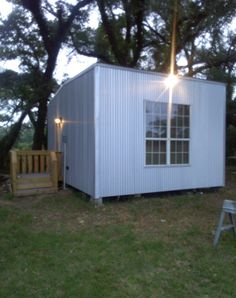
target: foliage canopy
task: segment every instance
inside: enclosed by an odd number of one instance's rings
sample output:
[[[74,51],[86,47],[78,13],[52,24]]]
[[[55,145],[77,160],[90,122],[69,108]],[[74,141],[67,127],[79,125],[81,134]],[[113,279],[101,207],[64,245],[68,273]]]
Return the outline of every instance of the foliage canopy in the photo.
[[[57,86],[54,76],[60,50],[68,48],[75,53],[97,58],[102,62],[165,72],[169,72],[173,15],[176,14],[176,20],[175,71],[183,75],[205,78],[225,82],[227,87],[228,113],[227,124],[236,127],[234,114],[235,104],[232,100],[234,96],[236,49],[236,30],[231,25],[236,16],[236,2],[229,0],[206,1],[202,0],[189,1],[185,0],[170,0],[164,1],[144,0],[87,0],[67,1],[59,0],[55,1],[45,0],[9,0],[13,5],[13,10],[7,18],[0,18],[0,60],[9,60],[17,58],[20,62],[20,74],[9,71],[0,74],[0,106],[4,112],[0,114],[0,121],[3,125],[8,124],[6,135],[0,139],[1,150],[0,157],[0,163],[8,151],[15,143],[25,117],[28,115],[34,129],[33,148],[37,149],[46,148],[46,125],[47,105]],[[100,19],[97,29],[90,27],[89,22],[91,14],[96,9]]]

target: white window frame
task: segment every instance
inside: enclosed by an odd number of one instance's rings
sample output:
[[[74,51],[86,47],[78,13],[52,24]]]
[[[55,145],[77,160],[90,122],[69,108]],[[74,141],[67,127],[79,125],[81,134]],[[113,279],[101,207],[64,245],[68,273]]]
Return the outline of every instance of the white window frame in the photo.
[[[145,115],[144,119],[145,133],[145,165],[148,166],[166,166],[167,164],[167,154],[168,128],[168,105],[167,108],[167,115],[166,122],[167,120],[166,129],[166,137],[146,137],[147,121],[147,111],[146,113],[147,103],[149,102],[153,103],[157,103],[166,104],[165,102],[160,102],[148,100],[145,100],[144,111]],[[160,141],[158,142],[164,141],[166,144],[166,151],[165,153],[166,157],[166,161],[165,163],[161,163],[147,164],[147,157],[146,146],[147,141]],[[162,153],[163,152],[158,152],[159,156],[159,159]],[[155,154],[155,152],[153,152],[151,153]],[[154,114],[153,112],[152,114]]]
[[[169,164],[172,165],[189,165],[190,161],[190,127],[191,113],[191,109],[190,105],[179,103],[172,103],[170,109],[170,118],[169,116],[170,121],[168,131],[169,129],[169,139],[168,137],[169,143],[169,156],[168,154],[169,160]],[[172,129],[171,123],[173,106],[175,105],[180,106],[188,106],[189,111],[187,116],[184,114],[185,115],[181,115],[177,114],[176,118],[183,118],[182,121],[186,117],[188,117],[188,126],[183,125],[178,128],[187,128],[188,130],[188,137],[172,137],[171,134],[171,127]],[[179,142],[188,142],[188,150],[187,152],[183,151],[179,152],[182,154],[182,161],[184,158],[184,154],[188,154],[188,162],[186,163],[183,162],[179,163],[172,163],[171,158],[172,151],[171,150],[171,143],[172,141]],[[176,130],[178,127],[179,126],[175,126]],[[175,152],[175,154],[178,154],[178,152]]]
[[[147,114],[146,110],[147,106],[147,102],[150,102],[157,103],[157,101],[151,100],[144,100],[144,163],[145,167],[156,167],[177,166],[189,166],[190,164],[190,137],[191,129],[190,131],[191,125],[191,105],[183,103],[175,103],[161,102],[159,103],[163,103],[167,105],[167,134],[166,138],[152,138],[146,137],[147,124],[147,120],[146,118]],[[175,138],[171,137],[171,126],[172,106],[175,105],[181,105],[188,106],[189,108],[189,115],[188,113],[189,121],[189,133],[188,138]],[[165,141],[166,143],[166,163],[164,164],[147,164],[147,160],[146,143],[147,140],[158,141]],[[171,163],[171,142],[173,141],[187,141],[188,143],[188,163]],[[183,151],[182,154],[184,154]]]

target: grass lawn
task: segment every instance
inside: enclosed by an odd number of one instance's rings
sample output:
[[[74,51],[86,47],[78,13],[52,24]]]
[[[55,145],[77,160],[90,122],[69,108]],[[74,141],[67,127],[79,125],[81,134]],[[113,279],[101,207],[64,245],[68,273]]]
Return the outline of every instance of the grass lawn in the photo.
[[[225,232],[217,248],[212,247],[214,233],[222,203],[225,198],[236,199],[236,169],[230,168],[226,188],[204,193],[186,193],[175,195],[154,196],[106,202],[102,207],[96,208],[78,193],[61,192],[56,196],[51,196],[9,199],[8,194],[0,198],[0,297],[109,297],[235,297],[236,263],[236,241],[231,232]]]

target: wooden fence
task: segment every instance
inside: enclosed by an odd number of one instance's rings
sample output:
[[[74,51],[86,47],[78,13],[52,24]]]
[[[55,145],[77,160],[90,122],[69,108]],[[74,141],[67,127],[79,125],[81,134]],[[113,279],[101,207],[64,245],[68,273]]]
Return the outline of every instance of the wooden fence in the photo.
[[[34,150],[30,151],[10,151],[11,165],[11,181],[12,191],[14,195],[30,195],[38,193],[49,193],[54,192],[58,190],[58,179],[60,175],[60,164],[61,157],[59,152],[47,151],[41,151]]]

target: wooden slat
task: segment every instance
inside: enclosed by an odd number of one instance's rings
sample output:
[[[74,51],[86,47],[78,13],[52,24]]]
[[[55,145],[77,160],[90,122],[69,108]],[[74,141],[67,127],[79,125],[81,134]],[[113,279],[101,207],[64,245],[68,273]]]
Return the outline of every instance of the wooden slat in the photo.
[[[23,178],[21,177],[17,179],[17,185],[24,184],[29,184],[27,185],[34,184],[35,182],[44,183],[51,182],[52,180],[51,176],[41,177],[34,177],[32,174],[31,177],[27,178],[29,177],[23,177]]]
[[[38,150],[32,150],[28,151],[30,150],[26,151],[27,150],[23,151],[17,151],[17,155],[30,155],[28,154],[33,155],[48,155],[49,153],[49,151],[43,150],[42,151]]]
[[[38,173],[39,171],[38,155],[34,155],[33,157],[34,161],[34,173]]]
[[[18,197],[37,195],[42,194],[48,194],[55,193],[59,190],[52,187],[48,187],[50,188],[46,188],[30,189],[22,190],[18,190],[13,194]]]
[[[48,154],[46,157],[46,173],[49,173],[50,171],[50,157]]]
[[[45,155],[40,155],[40,173],[44,173],[45,171]]]
[[[58,181],[62,181],[63,180],[62,173],[62,153],[60,152],[54,152],[56,153],[57,163],[58,179]]]
[[[28,171],[29,174],[32,173],[33,169],[32,160],[32,155],[28,155],[27,157],[27,161]]]
[[[21,172],[20,167],[20,158],[16,153],[16,158],[17,162],[16,167],[16,173],[19,174]]]
[[[28,184],[18,184],[17,187],[18,190],[24,190],[29,189],[44,188],[53,187],[53,183],[50,181],[46,181],[48,182],[36,182]]]
[[[22,155],[21,162],[21,171],[22,173],[26,173],[26,155]]]
[[[58,170],[57,159],[56,154],[55,152],[51,152],[50,154],[51,168],[52,178],[53,182],[53,186],[56,187],[58,186]]]

